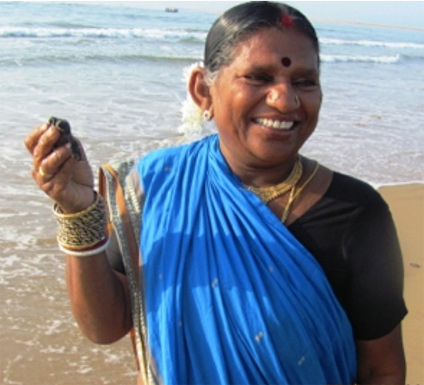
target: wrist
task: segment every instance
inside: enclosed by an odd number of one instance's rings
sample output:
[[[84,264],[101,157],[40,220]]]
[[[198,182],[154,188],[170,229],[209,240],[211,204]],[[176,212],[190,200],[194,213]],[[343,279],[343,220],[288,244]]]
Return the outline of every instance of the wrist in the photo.
[[[58,213],[68,215],[77,214],[83,212],[87,209],[94,204],[97,198],[97,192],[90,187],[90,192],[86,194],[81,194],[78,202],[71,205],[67,203],[61,204],[56,202],[54,207],[58,210]]]
[[[103,198],[95,192],[95,199],[93,203],[83,210],[75,213],[65,213],[56,203],[52,209],[58,224],[58,228],[57,239],[60,249],[69,255],[82,256],[80,257],[97,254],[106,249],[108,241],[106,206]]]

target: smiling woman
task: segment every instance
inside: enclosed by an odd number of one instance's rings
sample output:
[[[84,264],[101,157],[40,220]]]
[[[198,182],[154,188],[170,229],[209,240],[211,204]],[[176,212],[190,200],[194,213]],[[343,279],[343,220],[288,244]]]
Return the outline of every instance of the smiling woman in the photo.
[[[294,8],[275,2],[248,2],[227,11],[215,22],[207,36],[204,65],[195,67],[190,74],[188,91],[205,118],[214,120],[218,133],[189,144],[153,151],[135,161],[101,167],[100,194],[93,190],[94,180],[84,152],[80,161],[72,158],[69,146],[54,147],[60,135],[54,121],[39,126],[28,135],[26,145],[33,158],[33,179],[56,202],[55,215],[58,220],[61,248],[68,256],[68,289],[76,319],[82,331],[96,343],[112,343],[133,330],[141,384],[325,383],[350,384],[357,383],[392,384],[404,383],[405,369],[400,324],[407,311],[402,296],[403,275],[401,255],[391,215],[382,197],[369,184],[331,170],[299,152],[316,128],[322,100],[318,39],[310,22]],[[50,173],[48,180],[39,170]]]
[[[297,31],[280,31],[276,29],[268,29],[257,33],[246,41],[240,42],[234,49],[234,60],[220,71],[219,76],[209,89],[209,95],[203,100],[199,101],[205,108],[213,112],[216,124],[220,134],[220,148],[231,168],[246,185],[265,184],[272,184],[283,179],[292,169],[299,150],[316,127],[322,97],[319,81],[318,54],[309,38]],[[289,68],[281,65],[281,57],[290,56],[293,63]]]

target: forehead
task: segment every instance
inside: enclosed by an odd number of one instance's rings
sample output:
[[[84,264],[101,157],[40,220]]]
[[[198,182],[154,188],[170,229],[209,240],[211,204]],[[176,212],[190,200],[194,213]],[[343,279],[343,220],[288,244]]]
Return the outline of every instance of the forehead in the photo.
[[[283,31],[275,28],[262,30],[241,41],[234,47],[232,64],[241,65],[259,65],[280,63],[283,67],[282,58],[289,58],[294,66],[303,66],[318,69],[318,53],[311,39],[304,34],[295,30]]]

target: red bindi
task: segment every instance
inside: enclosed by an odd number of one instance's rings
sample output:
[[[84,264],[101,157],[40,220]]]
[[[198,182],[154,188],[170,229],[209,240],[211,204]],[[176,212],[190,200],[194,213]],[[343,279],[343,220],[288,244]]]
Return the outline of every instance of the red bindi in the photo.
[[[281,61],[282,65],[285,67],[289,67],[291,64],[291,59],[288,57],[283,57]]]
[[[294,22],[293,18],[290,16],[285,14],[281,17],[281,21],[284,27],[289,28],[293,26]]]

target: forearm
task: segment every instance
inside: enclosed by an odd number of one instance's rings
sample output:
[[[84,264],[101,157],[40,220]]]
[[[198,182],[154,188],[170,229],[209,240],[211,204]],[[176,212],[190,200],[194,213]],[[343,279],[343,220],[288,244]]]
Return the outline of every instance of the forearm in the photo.
[[[67,285],[74,315],[79,326],[84,335],[94,342],[105,344],[114,342],[126,335],[132,327],[131,309],[126,277],[114,271],[110,266],[107,260],[106,254],[102,252],[101,254],[80,258],[71,256],[67,256]]]

